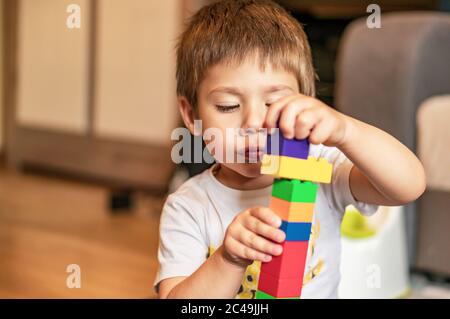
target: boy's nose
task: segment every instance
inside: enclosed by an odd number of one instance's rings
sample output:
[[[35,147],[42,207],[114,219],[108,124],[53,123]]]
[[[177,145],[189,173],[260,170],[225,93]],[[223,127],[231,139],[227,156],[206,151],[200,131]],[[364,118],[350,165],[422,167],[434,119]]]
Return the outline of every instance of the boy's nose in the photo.
[[[246,112],[244,120],[242,124],[242,128],[245,129],[254,129],[258,130],[258,129],[262,128],[265,118],[267,111],[266,109],[261,110],[261,108],[257,107],[251,109]]]

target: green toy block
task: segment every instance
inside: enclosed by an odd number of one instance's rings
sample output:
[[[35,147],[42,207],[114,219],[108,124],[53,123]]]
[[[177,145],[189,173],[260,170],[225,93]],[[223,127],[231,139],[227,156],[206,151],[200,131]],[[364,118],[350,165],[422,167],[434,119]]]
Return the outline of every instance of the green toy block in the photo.
[[[291,202],[295,202],[314,203],[316,199],[316,196],[318,188],[318,184],[313,182],[307,181],[284,179],[275,179],[273,184],[272,191],[272,196]]]
[[[277,298],[270,295],[262,291],[257,290],[256,292],[255,299],[299,299],[299,297],[281,298]]]
[[[257,290],[256,292],[255,299],[277,299],[277,298],[270,295],[264,292]]]

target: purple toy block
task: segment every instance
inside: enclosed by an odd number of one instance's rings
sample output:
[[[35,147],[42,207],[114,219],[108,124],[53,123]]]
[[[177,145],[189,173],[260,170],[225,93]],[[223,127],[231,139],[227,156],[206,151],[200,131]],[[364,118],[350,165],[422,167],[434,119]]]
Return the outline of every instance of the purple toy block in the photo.
[[[268,133],[267,137],[266,152],[268,154],[276,155],[285,156],[303,159],[307,159],[308,157],[310,144],[308,138],[299,140],[295,138],[291,139],[288,139],[282,136],[281,132],[278,128],[273,135],[269,135]]]

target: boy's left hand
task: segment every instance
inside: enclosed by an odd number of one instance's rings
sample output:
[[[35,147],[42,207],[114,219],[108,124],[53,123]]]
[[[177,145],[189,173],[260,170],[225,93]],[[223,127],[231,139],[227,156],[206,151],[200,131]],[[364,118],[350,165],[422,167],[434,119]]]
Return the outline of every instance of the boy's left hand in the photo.
[[[276,127],[279,119],[279,128],[282,134],[287,138],[292,138],[303,139],[308,137],[311,144],[323,144],[327,146],[333,146],[340,147],[345,141],[348,122],[347,117],[318,100],[318,99],[300,94],[294,94],[283,98],[272,104],[269,108],[265,118],[264,127],[269,130]]]

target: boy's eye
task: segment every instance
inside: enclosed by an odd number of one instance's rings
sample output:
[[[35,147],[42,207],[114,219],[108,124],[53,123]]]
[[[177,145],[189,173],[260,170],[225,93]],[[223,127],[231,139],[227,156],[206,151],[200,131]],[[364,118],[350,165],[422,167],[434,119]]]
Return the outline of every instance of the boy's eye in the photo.
[[[235,109],[239,108],[239,107],[238,103],[237,105],[216,105],[216,107],[220,112],[224,112],[224,113],[233,111]]]
[[[231,112],[236,109],[240,107],[240,105],[238,104],[234,105],[215,105],[217,109],[221,112],[227,113],[225,112]],[[265,103],[266,106],[269,107],[274,103]]]

